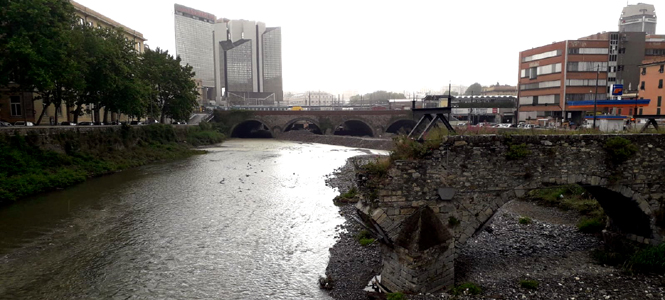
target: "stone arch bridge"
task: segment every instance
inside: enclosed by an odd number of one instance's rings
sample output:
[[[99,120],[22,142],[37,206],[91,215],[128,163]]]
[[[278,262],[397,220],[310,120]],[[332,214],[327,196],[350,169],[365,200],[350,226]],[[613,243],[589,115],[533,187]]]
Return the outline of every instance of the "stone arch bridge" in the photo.
[[[608,217],[607,228],[637,242],[655,245],[663,242],[663,203],[665,192],[665,135],[592,135],[506,136],[489,135],[485,136],[451,136],[429,156],[418,161],[395,161],[386,176],[378,181],[369,179],[370,175],[359,175],[358,183],[365,196],[357,204],[361,217],[380,236],[383,260],[382,281],[389,289],[414,292],[431,292],[451,287],[454,282],[454,267],[455,249],[464,243],[487,222],[502,205],[511,200],[523,197],[529,190],[567,184],[580,184],[598,200]],[[609,139],[618,137],[628,139],[638,150],[625,161],[618,161],[607,149],[606,144]]]
[[[317,129],[323,134],[334,134],[341,129],[351,135],[377,137],[387,132],[397,133],[400,129],[409,130],[417,124],[413,119],[411,111],[399,110],[382,110],[376,111],[369,110],[365,111],[253,111],[244,118],[233,122],[231,131],[231,135],[235,137],[241,137],[243,133],[258,129],[270,131],[273,137],[278,137],[281,133],[292,130],[294,125],[299,122],[305,122]],[[223,119],[233,113],[229,111],[220,111],[216,116]]]

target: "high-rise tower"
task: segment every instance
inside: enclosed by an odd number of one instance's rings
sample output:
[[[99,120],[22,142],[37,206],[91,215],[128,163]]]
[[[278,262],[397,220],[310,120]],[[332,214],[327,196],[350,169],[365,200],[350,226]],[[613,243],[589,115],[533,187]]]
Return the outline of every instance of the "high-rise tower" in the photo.
[[[623,10],[619,22],[619,32],[644,32],[647,34],[656,34],[656,27],[657,19],[654,5],[642,3],[627,5]]]
[[[208,13],[184,6],[175,4],[175,31],[176,55],[180,56],[182,65],[188,64],[193,67],[195,74],[195,79],[201,80],[201,83],[203,92],[201,96],[203,100],[214,100],[214,92],[215,82],[214,78],[213,37],[213,28],[216,18],[213,14]]]

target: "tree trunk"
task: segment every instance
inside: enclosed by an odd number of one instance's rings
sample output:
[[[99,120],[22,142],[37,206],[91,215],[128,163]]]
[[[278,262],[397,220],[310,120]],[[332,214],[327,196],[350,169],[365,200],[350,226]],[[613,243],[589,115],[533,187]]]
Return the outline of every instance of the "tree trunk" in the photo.
[[[52,104],[49,102],[43,102],[47,105],[43,105],[43,109],[36,123],[36,125],[40,125],[43,117],[45,115],[47,108]]]
[[[80,103],[76,108],[74,112],[74,123],[78,124],[78,118],[82,109],[82,105]]]
[[[109,124],[108,121],[108,116],[109,112],[108,109],[105,109],[103,119],[103,123],[105,124]]]

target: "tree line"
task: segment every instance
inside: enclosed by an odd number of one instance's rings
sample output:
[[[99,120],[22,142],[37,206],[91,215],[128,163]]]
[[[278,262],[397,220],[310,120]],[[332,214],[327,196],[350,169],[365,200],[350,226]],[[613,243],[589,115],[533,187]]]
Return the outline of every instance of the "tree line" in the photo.
[[[396,93],[384,91],[375,91],[375,92],[362,95],[355,95],[350,98],[350,104],[355,104],[359,105],[364,104],[388,104],[388,99],[404,99],[405,97],[403,93]]]
[[[52,105],[58,109],[64,103],[72,115],[75,123],[83,113],[94,113],[98,116],[104,107],[103,122],[108,123],[109,112],[124,114],[139,119],[147,117],[158,119],[163,123],[166,119],[187,120],[197,104],[196,99],[198,95],[191,65],[181,66],[179,57],[175,58],[166,51],[159,49],[153,50],[146,48],[144,52],[137,50],[135,41],[127,38],[122,28],[94,28],[82,21],[75,15],[73,5],[67,0],[0,0],[0,88],[0,92],[32,92],[36,95],[35,100],[43,100],[44,109],[37,122],[41,122],[47,108]]]

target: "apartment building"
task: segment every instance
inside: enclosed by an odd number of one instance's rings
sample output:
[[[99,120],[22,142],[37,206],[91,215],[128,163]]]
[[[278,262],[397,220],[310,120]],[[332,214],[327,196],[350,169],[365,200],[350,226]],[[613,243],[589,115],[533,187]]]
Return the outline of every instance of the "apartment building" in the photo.
[[[646,107],[640,109],[637,114],[640,115],[658,115],[665,114],[665,110],[662,109],[663,99],[665,96],[665,57],[658,58],[650,61],[646,60],[644,64],[640,65],[641,70],[640,73],[639,97],[645,99],[651,99],[650,104]]]
[[[569,107],[566,103],[589,100],[617,100],[611,95],[610,87],[614,84],[623,84],[625,93],[637,95],[640,78],[640,66],[645,57],[654,57],[665,51],[665,43],[651,40],[644,32],[605,32],[574,40],[562,41],[520,52],[518,66],[518,94],[519,108],[518,119],[521,121],[545,118],[581,122],[585,113],[585,108]],[[630,108],[619,111],[604,107],[602,111],[619,113],[632,116],[635,112]]]

